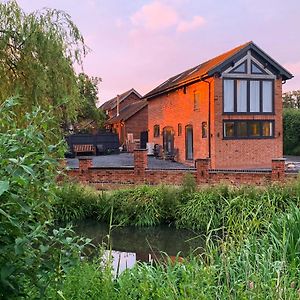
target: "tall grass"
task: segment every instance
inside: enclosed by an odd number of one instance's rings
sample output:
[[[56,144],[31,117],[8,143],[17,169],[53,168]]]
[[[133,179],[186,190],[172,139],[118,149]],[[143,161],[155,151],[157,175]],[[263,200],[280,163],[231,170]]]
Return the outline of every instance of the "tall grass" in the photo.
[[[196,299],[299,299],[300,293],[300,185],[296,183],[291,185],[262,188],[245,187],[237,188],[222,186],[199,190],[164,187],[139,187],[134,189],[104,193],[92,191],[94,205],[92,209],[86,204],[86,211],[78,216],[93,215],[112,224],[129,224],[139,226],[150,226],[165,222],[175,222],[177,226],[193,228],[207,233],[206,247],[201,255],[194,254],[181,261],[164,260],[154,265],[139,263],[132,269],[127,270],[115,278],[112,275],[110,266],[106,265],[99,259],[93,262],[84,262],[70,271],[60,286],[49,286],[47,293],[48,299]],[[218,228],[224,232],[216,243],[211,237]],[[85,195],[86,191],[80,188],[75,200]],[[71,200],[68,207],[79,207]],[[64,214],[76,218],[77,214]]]
[[[114,280],[105,269],[101,268],[99,262],[91,264],[85,263],[71,271],[67,276],[58,293],[53,289],[49,289],[49,298],[56,299],[175,299],[299,299],[300,288],[299,229],[300,212],[298,208],[292,207],[285,213],[278,213],[276,220],[269,224],[269,230],[264,236],[257,238],[254,234],[250,236],[237,246],[234,242],[223,241],[218,244],[213,244],[207,248],[205,253],[199,256],[191,256],[180,262],[168,260],[152,266],[144,263],[139,263],[132,269],[127,270]],[[291,233],[287,239],[287,232]]]
[[[153,226],[165,223],[177,225],[177,227],[190,228],[198,231],[205,232],[209,229],[220,229],[225,234],[233,236],[241,240],[250,234],[260,234],[266,232],[270,223],[275,217],[277,213],[286,211],[293,203],[296,207],[300,205],[300,184],[296,183],[283,186],[271,186],[266,188],[258,187],[243,187],[237,188],[225,186],[212,187],[195,190],[188,181],[188,185],[181,188],[166,186],[151,187],[147,186],[141,186],[131,189],[106,192],[99,192],[90,188],[74,185],[66,185],[61,187],[58,192],[58,199],[54,206],[54,213],[57,219],[63,221],[72,221],[92,217],[104,222],[109,223],[111,210],[113,209],[113,225]]]

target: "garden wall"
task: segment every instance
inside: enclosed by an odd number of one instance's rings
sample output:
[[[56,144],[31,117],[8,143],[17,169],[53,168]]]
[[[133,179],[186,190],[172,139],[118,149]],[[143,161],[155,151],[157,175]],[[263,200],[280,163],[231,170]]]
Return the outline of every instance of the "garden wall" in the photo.
[[[66,169],[66,174],[69,178],[84,184],[94,185],[97,188],[109,189],[107,188],[118,188],[121,186],[126,186],[142,184],[156,185],[160,184],[181,185],[186,174],[191,174],[195,179],[198,185],[209,184],[215,184],[224,183],[234,185],[246,184],[261,185],[265,185],[274,182],[284,182],[296,178],[297,174],[287,174],[285,171],[285,159],[272,159],[272,169],[258,170],[237,170],[211,169],[210,164],[210,159],[196,159],[195,168],[171,169],[148,169],[148,159],[146,150],[134,150],[134,167],[93,167],[91,158],[79,158],[79,169]]]

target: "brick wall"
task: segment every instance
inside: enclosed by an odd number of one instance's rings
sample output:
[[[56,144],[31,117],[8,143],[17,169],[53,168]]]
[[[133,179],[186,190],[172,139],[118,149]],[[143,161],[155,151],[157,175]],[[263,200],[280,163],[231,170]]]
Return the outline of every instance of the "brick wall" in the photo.
[[[143,131],[147,131],[148,129],[148,106],[145,107],[135,114],[125,122],[125,136],[126,138],[128,133],[133,133],[133,138],[136,139],[140,139],[140,133]]]
[[[212,143],[213,147],[212,156],[212,168],[264,168],[262,167],[270,168],[272,162],[270,158],[283,157],[282,106],[282,86],[281,79],[275,80],[275,115],[240,115],[236,114],[232,115],[223,115],[223,99],[222,78],[215,78],[214,83],[214,93],[213,110],[214,110]],[[275,138],[269,139],[261,139],[223,140],[223,120],[229,120],[231,119],[254,120],[275,120]]]
[[[275,115],[259,115],[255,114],[247,115],[223,115],[223,97],[222,78],[214,77],[207,80],[211,83],[211,160],[212,168],[271,168],[271,158],[283,157],[282,107],[282,86],[281,79],[275,80]],[[171,126],[175,130],[174,147],[179,149],[178,161],[189,165],[191,162],[185,160],[185,125],[193,125],[194,151],[194,160],[208,157],[208,138],[202,138],[201,126],[202,122],[208,122],[209,89],[207,82],[199,82],[186,87],[185,93],[183,88],[156,97],[148,101],[148,110],[149,141],[158,144],[163,145],[163,138],[162,133],[164,127]],[[275,137],[270,139],[247,139],[223,140],[223,121],[231,119],[252,120],[275,120]],[[194,92],[200,93],[200,105],[199,110],[194,111]],[[154,125],[160,125],[160,137],[154,137]],[[178,123],[182,123],[182,135],[178,137]]]
[[[187,173],[193,175],[198,185],[226,183],[232,185],[250,184],[257,185],[265,185],[274,182],[284,182],[296,178],[297,174],[286,174],[284,169],[285,163],[284,159],[274,159],[272,162],[272,169],[268,170],[229,170],[211,169],[211,164],[210,159],[198,159],[196,162],[196,168],[186,169],[148,169],[147,155],[145,150],[134,150],[134,166],[123,168],[98,168],[92,167],[92,159],[80,159],[79,169],[65,170],[68,178],[84,184],[89,184],[98,188],[109,189],[142,184],[156,185],[160,184],[181,185]]]
[[[193,125],[194,158],[203,158],[208,157],[208,138],[202,138],[201,126],[202,122],[208,122],[208,84],[204,82],[199,82],[186,87],[186,89],[180,89],[157,97],[148,101],[148,115],[149,137],[149,142],[154,142],[152,143],[163,145],[163,137],[162,133],[164,127],[172,126],[174,133],[174,148],[179,149],[177,161],[190,165],[191,161],[186,161],[185,144],[185,126],[189,125]],[[200,98],[199,109],[195,111],[194,108],[194,94],[199,92]],[[160,137],[154,137],[154,125],[160,125]],[[178,125],[180,122],[182,126],[182,132],[181,136],[178,136]]]

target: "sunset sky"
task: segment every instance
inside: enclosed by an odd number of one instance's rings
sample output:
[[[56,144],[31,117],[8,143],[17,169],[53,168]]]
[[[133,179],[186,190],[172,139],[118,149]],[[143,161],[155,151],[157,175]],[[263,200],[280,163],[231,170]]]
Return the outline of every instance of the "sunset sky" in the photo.
[[[99,97],[101,103],[131,88],[135,88],[140,94],[145,94],[168,78],[189,68],[197,65],[225,51],[251,40],[291,72],[295,77],[283,86],[284,91],[300,89],[300,0],[216,0],[212,1],[192,0],[88,0],[84,1],[74,0],[18,0],[19,5],[27,12],[45,7],[61,9],[69,13],[85,37],[86,43],[92,50],[84,60],[84,70],[88,75],[101,77],[103,81],[99,86]]]

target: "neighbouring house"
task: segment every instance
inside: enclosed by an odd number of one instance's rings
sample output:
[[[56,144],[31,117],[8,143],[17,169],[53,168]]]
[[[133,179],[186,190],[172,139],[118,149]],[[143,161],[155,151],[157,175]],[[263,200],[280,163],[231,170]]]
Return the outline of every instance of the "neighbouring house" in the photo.
[[[102,104],[100,108],[105,112],[108,117],[108,119],[105,124],[106,128],[114,132],[118,133],[121,146],[122,144],[126,150],[132,151],[136,143],[137,147],[141,147],[141,143],[145,144],[148,140],[148,104],[146,100],[143,100],[141,96],[136,90],[132,89]]]
[[[174,152],[178,161],[192,165],[197,158],[211,158],[211,167],[215,169],[222,168],[267,168],[271,166],[271,159],[283,157],[282,99],[282,84],[294,76],[251,41],[170,78],[144,96],[148,101],[148,112],[149,142],[162,145],[164,152]]]

